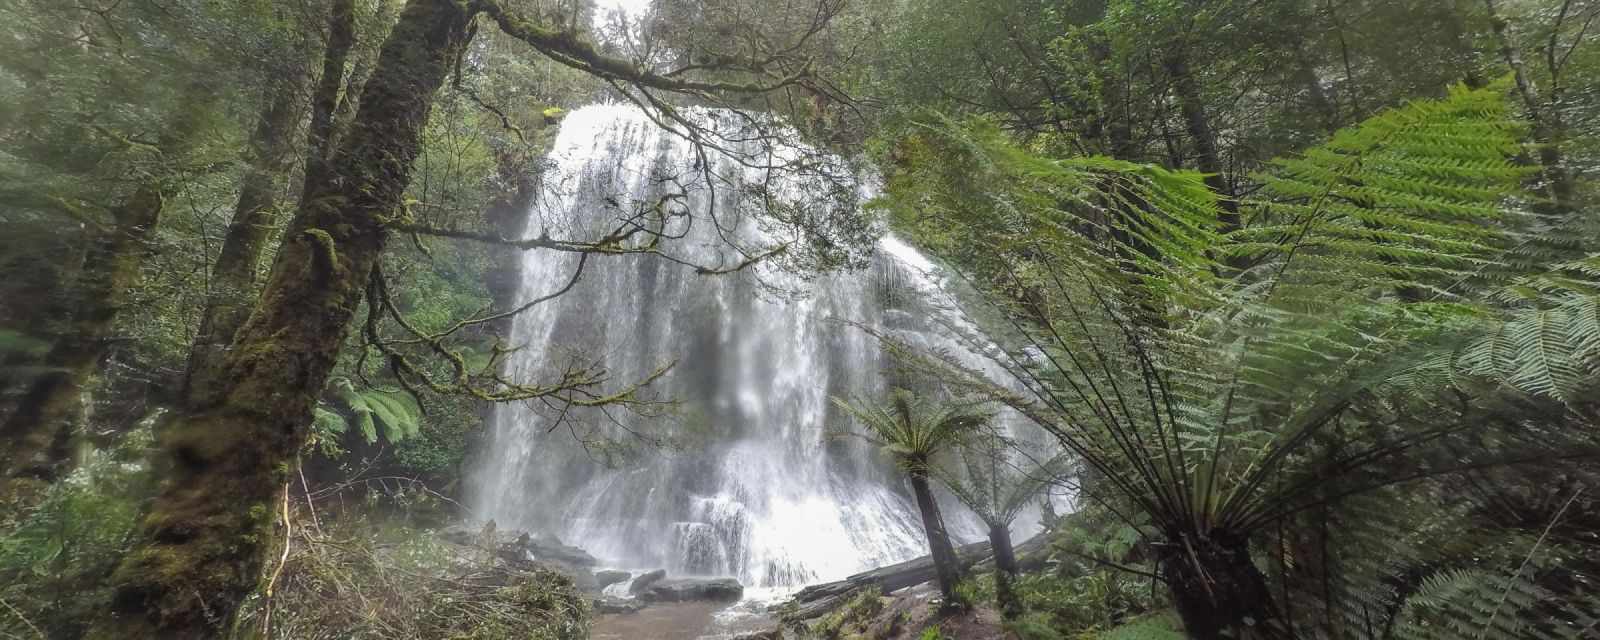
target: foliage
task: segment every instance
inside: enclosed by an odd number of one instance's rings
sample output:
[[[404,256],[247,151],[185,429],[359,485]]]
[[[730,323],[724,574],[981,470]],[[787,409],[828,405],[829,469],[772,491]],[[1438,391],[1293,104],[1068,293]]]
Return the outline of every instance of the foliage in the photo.
[[[860,590],[841,606],[809,627],[807,636],[831,640],[856,637],[884,610],[883,593],[875,587],[868,587]]]
[[[834,404],[856,420],[866,430],[859,432],[848,432],[880,446],[886,454],[909,472],[930,473],[932,458],[954,446],[959,438],[990,420],[990,416],[976,410],[970,402],[934,402],[904,389],[897,389],[891,393],[888,402],[880,405],[859,400],[851,402],[838,398],[833,399]]]
[[[1045,460],[1029,459],[1016,453],[1023,444],[991,427],[988,432],[969,435],[958,450],[961,465],[949,464],[934,467],[933,474],[952,494],[989,526],[1007,526],[1049,486],[1067,473],[1067,459],[1063,456]]]
[[[343,414],[320,407],[316,410],[316,426],[318,431],[329,434],[343,434],[353,426],[368,444],[376,443],[381,435],[383,440],[397,444],[419,433],[419,411],[414,401],[403,393],[373,389],[357,390],[349,378],[336,378],[330,382],[330,394],[340,410],[352,416],[347,419]]]
[[[152,483],[151,474],[141,459],[152,441],[151,426],[157,416],[146,419],[115,448],[97,451],[68,476],[48,488],[43,499],[27,512],[8,510],[0,524],[0,600],[0,634],[9,637],[78,637],[111,593],[103,578],[129,548],[130,539]]]
[[[917,129],[891,153],[905,168],[892,179],[884,207],[981,294],[971,318],[1002,343],[999,351],[956,331],[1008,373],[998,380],[940,353],[926,353],[882,335],[903,358],[949,379],[960,390],[985,394],[1027,415],[1081,458],[1087,470],[1083,491],[1148,518],[1148,524],[1121,516],[1157,549],[1157,566],[1186,617],[1212,605],[1223,616],[1271,617],[1258,596],[1217,595],[1193,581],[1222,567],[1208,566],[1207,553],[1241,554],[1251,540],[1285,518],[1330,500],[1323,487],[1354,493],[1476,466],[1575,453],[1473,416],[1495,415],[1495,394],[1514,389],[1561,398],[1540,376],[1494,376],[1490,369],[1454,388],[1416,384],[1417,375],[1484,325],[1516,312],[1483,291],[1523,275],[1511,251],[1530,224],[1504,205],[1530,171],[1513,163],[1520,131],[1499,91],[1456,89],[1446,101],[1420,101],[1383,113],[1290,160],[1262,179],[1266,189],[1249,207],[1248,225],[1222,238],[1209,220],[1221,219],[1215,198],[1194,196],[1196,179],[1143,171],[1137,198],[1124,196],[1116,183],[1073,168],[1127,169],[1103,162],[1035,157],[989,130],[950,123]],[[1500,341],[1513,364],[1498,370],[1548,372],[1553,358],[1589,357],[1539,337],[1573,331],[1511,324],[1525,336]],[[1493,437],[1497,447],[1463,451],[1464,437]],[[1227,580],[1264,585],[1264,580],[1246,573]]]

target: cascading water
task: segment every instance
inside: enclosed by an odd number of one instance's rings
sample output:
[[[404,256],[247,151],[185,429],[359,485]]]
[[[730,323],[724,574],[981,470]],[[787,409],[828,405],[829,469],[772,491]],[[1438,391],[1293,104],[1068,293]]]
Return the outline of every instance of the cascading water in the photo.
[[[644,379],[667,361],[678,364],[648,391],[681,402],[672,419],[592,409],[560,413],[535,403],[500,407],[475,479],[474,506],[479,516],[507,527],[550,533],[620,567],[663,567],[676,574],[731,575],[752,587],[782,587],[829,579],[923,554],[926,548],[915,505],[870,444],[829,436],[848,425],[829,401],[830,395],[877,397],[886,389],[881,351],[872,338],[837,321],[883,326],[887,312],[873,285],[896,267],[890,254],[915,254],[890,238],[868,271],[843,273],[808,281],[771,269],[710,277],[654,255],[592,258],[571,290],[516,317],[510,342],[520,349],[507,364],[517,380],[549,380],[575,361],[600,362],[616,383]],[[531,214],[530,233],[559,237],[595,237],[615,224],[623,202],[654,202],[702,163],[689,142],[661,130],[636,108],[600,105],[572,111],[564,121],[549,158],[543,199]],[[671,241],[676,257],[702,265],[737,264],[726,235],[761,233],[756,222],[741,212],[742,181],[760,183],[766,172],[713,153],[714,175],[735,177],[716,191],[717,225],[698,219]],[[524,257],[522,299],[544,297],[566,286],[582,259],[573,253],[530,251]],[[612,468],[599,464],[621,444],[635,443],[669,430],[677,446],[646,452]],[[946,509],[958,537],[977,538],[979,530],[957,510]],[[691,212],[708,209],[711,194],[690,189],[684,203]],[[798,178],[774,188],[796,197],[817,186]],[[690,114],[707,127],[725,126],[716,111]],[[763,283],[807,294],[774,300]]]

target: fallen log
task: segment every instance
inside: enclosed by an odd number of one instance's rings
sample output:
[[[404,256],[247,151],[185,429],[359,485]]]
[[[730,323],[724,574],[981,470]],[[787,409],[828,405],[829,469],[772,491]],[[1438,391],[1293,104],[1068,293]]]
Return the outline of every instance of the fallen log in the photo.
[[[792,607],[783,617],[793,623],[823,616],[845,603],[861,589],[873,587],[886,594],[933,580],[936,575],[930,555],[856,574],[838,581],[808,586],[798,592],[791,600]],[[1036,535],[1014,548],[1021,567],[1038,569],[1048,555],[1046,536]],[[964,570],[992,559],[990,544],[985,541],[964,545],[956,549],[957,559]]]

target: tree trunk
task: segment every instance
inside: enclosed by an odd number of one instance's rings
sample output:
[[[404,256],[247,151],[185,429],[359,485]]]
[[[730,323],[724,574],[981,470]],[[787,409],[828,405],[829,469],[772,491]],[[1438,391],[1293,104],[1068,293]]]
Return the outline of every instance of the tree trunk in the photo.
[[[1331,136],[1341,125],[1339,110],[1325,90],[1312,58],[1305,50],[1304,42],[1297,40],[1294,44],[1293,54],[1295,63],[1294,80],[1304,88],[1308,105],[1314,113],[1322,130]]]
[[[996,595],[997,604],[1003,616],[1008,619],[1018,617],[1022,612],[1021,604],[1014,591],[1014,584],[1019,570],[1007,523],[998,523],[990,525],[989,536],[995,565]]]
[[[50,481],[56,478],[67,458],[69,438],[80,428],[84,414],[83,395],[106,352],[116,320],[139,281],[147,249],[148,237],[158,223],[164,201],[158,181],[144,184],[112,212],[112,223],[91,242],[83,268],[74,286],[77,303],[71,323],[44,358],[46,372],[35,378],[10,417],[0,427],[0,442],[4,443],[6,481],[31,479]]]
[[[1106,153],[1113,158],[1129,161],[1138,161],[1137,152],[1132,142],[1132,120],[1127,108],[1126,87],[1122,77],[1124,66],[1120,60],[1113,62],[1111,44],[1097,38],[1089,46],[1089,55],[1094,68],[1100,72],[1099,85],[1099,114],[1093,128],[1094,137],[1104,134]]]
[[[435,95],[467,44],[471,12],[455,0],[409,0],[382,49],[351,130],[311,189],[292,221],[258,305],[224,358],[218,382],[162,430],[159,443],[172,468],[141,526],[139,545],[123,559],[113,578],[117,588],[110,612],[89,634],[94,638],[209,638],[218,636],[247,594],[255,588],[272,532],[273,505],[287,477],[292,459],[304,442],[313,407],[338,356],[339,347],[385,243],[384,220],[398,213]]]
[[[304,73],[299,77],[272,88],[272,95],[251,137],[246,166],[236,207],[211,274],[207,300],[190,353],[182,394],[185,403],[207,394],[206,388],[220,383],[218,376],[226,350],[249,315],[258,272],[273,222],[273,212],[282,177],[289,171],[295,149],[293,132],[306,109],[303,101]]]
[[[1174,604],[1190,637],[1198,640],[1245,639],[1286,639],[1294,636],[1284,628],[1264,576],[1251,560],[1246,540],[1196,538],[1169,542],[1160,552],[1160,565],[1168,583]]]
[[[302,192],[302,199],[309,195],[316,177],[322,175],[331,150],[337,142],[338,104],[349,56],[355,42],[355,23],[354,0],[334,0],[329,13],[327,46],[324,51],[321,75],[311,98],[311,118],[308,131],[305,180]]]
[[[1554,213],[1561,214],[1569,213],[1574,209],[1575,186],[1572,174],[1567,170],[1561,144],[1565,137],[1566,128],[1559,112],[1559,99],[1546,100],[1539,91],[1508,31],[1508,22],[1500,13],[1494,0],[1484,0],[1502,58],[1513,71],[1517,91],[1523,102],[1533,126],[1532,137],[1539,145],[1538,154]],[[1552,98],[1560,98],[1559,78],[1552,79]]]
[[[913,471],[909,476],[922,518],[939,587],[946,607],[957,604],[955,589],[961,578],[961,570],[954,550],[944,524],[925,472]]]
[[[1222,211],[1220,218],[1224,232],[1240,229],[1240,220],[1238,206],[1224,173],[1215,135],[1205,111],[1203,97],[1198,83],[1188,63],[1187,55],[1181,51],[1174,51],[1165,56],[1164,65],[1173,84],[1174,91],[1187,131],[1195,146],[1195,167],[1205,175],[1204,182],[1219,196]]]

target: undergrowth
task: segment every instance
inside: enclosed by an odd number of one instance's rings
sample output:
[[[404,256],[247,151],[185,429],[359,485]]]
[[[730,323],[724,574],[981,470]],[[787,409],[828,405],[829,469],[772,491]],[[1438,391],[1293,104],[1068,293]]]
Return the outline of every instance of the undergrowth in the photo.
[[[365,524],[333,525],[325,531],[314,523],[302,523],[302,533],[295,536],[281,569],[271,569],[278,574],[269,599],[265,588],[250,599],[236,624],[236,636],[287,640],[348,639],[505,640],[576,640],[587,637],[589,612],[586,600],[565,575],[545,569],[507,566],[482,551],[447,543],[428,531],[401,527],[377,528]]]
[[[150,424],[157,416],[151,417],[130,432],[116,448],[90,453],[84,463],[62,480],[50,486],[33,508],[0,514],[0,638],[79,638],[88,623],[101,613],[111,594],[107,578],[128,549],[145,498],[150,492],[150,474],[142,459],[152,440]]]

